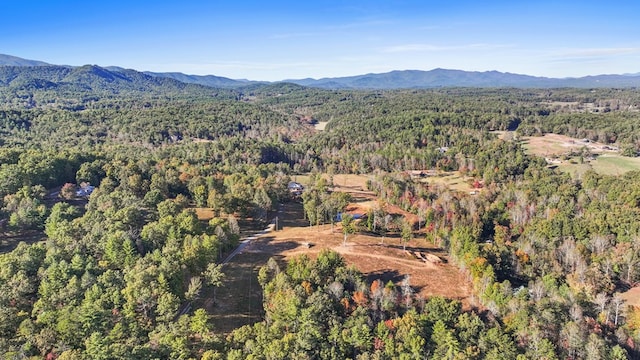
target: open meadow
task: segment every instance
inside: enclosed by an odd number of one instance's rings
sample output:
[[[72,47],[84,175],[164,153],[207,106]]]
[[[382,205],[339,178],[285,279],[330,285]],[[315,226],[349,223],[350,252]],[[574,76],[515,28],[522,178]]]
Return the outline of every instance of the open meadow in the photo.
[[[530,137],[526,137],[522,138],[523,145],[529,154],[537,156],[543,157],[549,162],[551,166],[557,166],[561,171],[580,176],[585,172],[589,170],[593,170],[600,174],[607,175],[620,175],[627,172],[640,169],[640,158],[633,158],[620,155],[618,150],[614,147],[596,142],[581,140],[562,135],[554,134],[545,134],[544,136]]]

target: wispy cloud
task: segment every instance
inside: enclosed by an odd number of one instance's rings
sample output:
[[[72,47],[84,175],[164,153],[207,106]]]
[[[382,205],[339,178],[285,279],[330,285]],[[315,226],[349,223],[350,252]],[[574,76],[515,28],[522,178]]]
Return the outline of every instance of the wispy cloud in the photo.
[[[221,62],[201,63],[178,63],[156,64],[148,64],[148,66],[158,69],[167,69],[161,71],[171,71],[169,69],[188,69],[192,73],[203,73],[208,74],[212,71],[231,70],[272,71],[277,70],[297,68],[311,68],[326,65],[322,63],[310,62],[253,62],[231,61],[219,61]]]
[[[413,44],[405,44],[386,47],[381,49],[381,52],[388,53],[424,52],[439,52],[448,51],[471,50],[490,50],[510,47],[510,45],[491,44],[481,43],[474,44],[454,45],[447,46],[419,43],[415,43]]]
[[[618,61],[635,57],[640,59],[640,47],[619,47],[617,48],[594,48],[572,49],[563,49],[550,52],[546,57],[546,62],[550,63],[567,64],[584,64],[599,65],[611,63],[613,61]]]
[[[598,57],[616,55],[622,55],[640,53],[640,47],[621,47],[619,48],[596,48],[574,49],[568,50],[558,54],[557,57],[579,58],[580,57]]]

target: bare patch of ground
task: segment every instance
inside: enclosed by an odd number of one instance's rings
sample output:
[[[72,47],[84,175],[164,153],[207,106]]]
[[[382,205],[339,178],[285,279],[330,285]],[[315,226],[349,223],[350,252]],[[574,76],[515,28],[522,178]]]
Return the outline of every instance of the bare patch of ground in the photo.
[[[530,154],[545,157],[558,156],[570,153],[573,151],[579,151],[584,148],[585,148],[594,154],[609,153],[616,153],[617,149],[602,143],[590,141],[586,139],[577,139],[562,135],[550,133],[543,136],[523,137],[522,140],[525,147]]]
[[[589,170],[593,170],[600,174],[609,175],[620,175],[627,172],[640,169],[640,159],[620,155],[619,150],[616,146],[604,144],[583,139],[576,139],[566,136],[555,134],[545,134],[544,136],[538,137],[527,137],[523,138],[523,143],[529,154],[544,157],[551,166],[556,166],[561,170],[579,177]],[[583,148],[587,150],[587,155],[577,156],[574,154],[582,152]]]
[[[349,264],[353,264],[368,277],[375,274],[396,274],[395,279],[401,279],[408,274],[411,278],[411,283],[422,296],[440,295],[449,298],[462,300],[465,305],[472,305],[470,300],[471,286],[460,271],[453,265],[448,263],[448,258],[445,252],[422,238],[414,238],[407,245],[407,251],[433,254],[444,260],[443,264],[439,265],[421,260],[404,251],[398,234],[391,234],[383,239],[379,236],[361,233],[349,236],[346,246],[342,243],[344,238],[339,225],[329,225],[297,227],[290,227],[284,220],[282,230],[270,233],[249,245],[245,251],[256,253],[276,253],[285,259],[302,254],[314,257],[323,249],[330,249],[342,254]],[[289,203],[285,207],[295,207],[301,204]]]
[[[368,175],[346,174],[335,174],[331,177],[333,178],[334,190],[339,191],[344,191],[348,192],[352,191],[356,192],[361,191],[366,191],[367,186],[366,185],[367,181],[372,176]],[[305,186],[309,186],[309,182],[310,174],[303,174],[301,175],[293,175],[292,180],[300,183]],[[330,175],[326,174],[321,175],[326,179],[330,179]]]
[[[320,121],[315,124],[314,125],[315,129],[319,131],[324,131],[326,126],[328,123],[328,121]]]
[[[397,284],[408,276],[416,293],[423,297],[440,296],[461,301],[465,310],[477,306],[472,295],[472,285],[461,271],[451,263],[445,251],[426,241],[422,234],[417,232],[404,251],[398,232],[391,231],[384,237],[363,232],[350,235],[345,244],[340,224],[312,226],[303,218],[302,202],[287,202],[282,205],[278,213],[278,230],[267,233],[252,241],[223,268],[227,278],[222,287],[217,290],[214,302],[212,289],[205,289],[202,300],[203,305],[212,315],[215,331],[222,333],[227,333],[240,326],[254,323],[263,319],[262,292],[257,280],[258,271],[272,256],[282,264],[293,257],[304,254],[314,259],[322,250],[329,249],[340,253],[349,265],[353,265],[363,273],[369,282],[379,279],[385,282],[391,281]],[[354,199],[347,208],[347,212],[364,214],[378,203],[374,193],[366,190],[366,182],[369,177],[362,175],[334,175],[334,191],[349,192]],[[411,222],[417,222],[417,217],[393,205],[385,204],[385,210],[389,213],[407,217]],[[308,177],[300,175],[294,180],[307,185]],[[438,259],[437,263],[426,259]]]
[[[621,296],[625,301],[628,306],[640,307],[640,287],[636,286],[621,294]]]
[[[207,221],[210,220],[215,217],[215,214],[212,208],[194,208],[194,209],[199,220],[203,221]]]
[[[279,221],[279,230],[264,235],[253,241],[223,268],[228,280],[217,291],[214,303],[211,289],[203,297],[204,306],[212,315],[216,331],[226,333],[240,326],[253,323],[262,319],[262,293],[257,280],[258,271],[272,256],[281,263],[293,257],[304,254],[314,259],[323,249],[330,249],[341,254],[348,264],[353,265],[363,273],[369,281],[380,279],[385,282],[391,281],[397,284],[408,275],[415,292],[424,297],[437,296],[460,300],[466,309],[477,305],[472,298],[472,286],[462,272],[449,261],[447,254],[441,249],[429,243],[421,236],[416,237],[409,242],[405,251],[402,246],[399,234],[391,233],[384,237],[361,232],[348,237],[346,244],[339,224],[331,225],[309,226],[308,222],[302,218],[302,204],[298,202],[284,203],[278,215]],[[432,255],[443,261],[439,264],[423,260],[415,254]]]
[[[471,183],[471,178],[463,175],[457,171],[452,171],[450,172],[439,172],[432,176],[428,176],[420,180],[421,182],[426,183],[430,185],[440,185],[445,186],[453,190],[465,193],[468,193],[472,191],[481,191],[478,189],[474,189]]]

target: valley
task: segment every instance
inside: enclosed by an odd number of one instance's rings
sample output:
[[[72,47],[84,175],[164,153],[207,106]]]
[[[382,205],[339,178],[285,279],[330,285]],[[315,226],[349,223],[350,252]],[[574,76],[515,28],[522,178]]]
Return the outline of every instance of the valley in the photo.
[[[640,277],[640,188],[638,169],[640,94],[634,89],[451,87],[423,89],[326,89],[286,83],[248,83],[228,88],[216,88],[121,68],[37,66],[0,66],[0,219],[4,225],[0,237],[0,358],[94,359],[395,358],[450,354],[458,358],[586,358],[595,351],[616,359],[639,357],[639,311],[634,293]],[[91,194],[76,193],[93,185]]]

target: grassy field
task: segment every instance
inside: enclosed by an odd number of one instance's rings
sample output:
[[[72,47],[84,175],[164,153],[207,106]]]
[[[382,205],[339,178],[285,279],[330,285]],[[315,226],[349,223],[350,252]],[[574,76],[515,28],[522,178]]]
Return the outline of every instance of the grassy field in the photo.
[[[574,157],[557,164],[559,170],[578,176],[589,170],[593,170],[600,174],[609,175],[620,175],[627,172],[640,169],[640,158],[633,158],[621,156],[618,152],[609,150],[604,144],[592,142],[585,143],[581,140],[575,139],[565,136],[554,134],[545,134],[545,136],[523,138],[522,143],[527,152],[532,155],[552,158],[566,156],[572,151],[576,151],[586,147],[596,157],[592,160],[586,160],[580,161],[579,157]]]
[[[214,298],[213,289],[207,288],[202,295],[201,304],[196,303],[195,307],[203,306],[211,315],[215,333],[226,334],[239,327],[261,321],[264,315],[262,300],[263,294],[257,278],[260,267],[266,264],[268,259],[275,254],[244,251],[236,256],[222,268],[225,275],[223,286],[216,290]]]
[[[333,182],[336,187],[344,187],[362,191],[366,190],[366,183],[370,176],[368,175],[346,174],[335,174],[333,177]],[[292,175],[291,180],[298,182],[304,186],[308,186],[310,177],[308,174],[303,174],[299,175]],[[327,173],[322,175],[327,179],[330,177]]]
[[[564,163],[557,165],[557,169],[563,172],[567,173],[571,175],[575,178],[581,178],[584,173],[589,170],[593,169],[591,164],[587,163],[580,163],[575,159],[565,162]]]
[[[640,170],[640,158],[630,158],[615,154],[603,154],[592,160],[581,163],[576,159],[572,159],[563,163],[558,165],[559,170],[578,176],[578,177],[588,170],[593,170],[600,174],[607,175],[620,175],[633,170]]]
[[[619,155],[607,154],[603,154],[597,158],[592,164],[595,171],[602,174],[608,174],[617,175],[625,173],[629,171],[638,170],[640,169],[640,158],[634,158],[626,157]]]
[[[472,186],[469,182],[468,178],[456,171],[454,172],[446,172],[440,173],[434,176],[430,176],[421,180],[423,182],[432,185],[441,185],[446,186],[453,190],[467,193],[468,192],[473,190]]]
[[[420,179],[419,181],[432,185],[443,185],[457,191],[466,192],[473,190],[468,178],[455,171],[450,172],[440,172],[433,176],[428,176]],[[337,192],[338,191],[355,192],[362,191],[360,192],[366,191],[367,186],[366,183],[373,175],[339,174],[335,174],[333,180]],[[309,175],[296,175],[292,176],[292,180],[307,186],[309,182]]]

